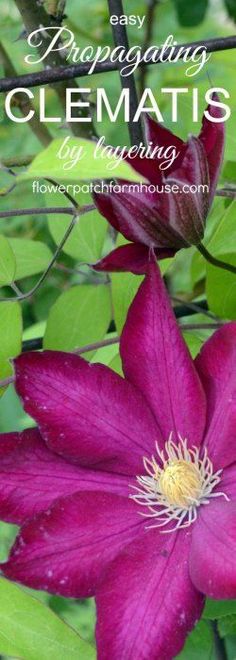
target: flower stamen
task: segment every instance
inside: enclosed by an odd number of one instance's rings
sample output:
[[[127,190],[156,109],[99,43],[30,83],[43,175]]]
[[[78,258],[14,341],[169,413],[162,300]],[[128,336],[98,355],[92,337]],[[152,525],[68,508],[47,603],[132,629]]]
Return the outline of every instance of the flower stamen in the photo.
[[[200,455],[200,449],[194,446],[188,449],[187,440],[179,436],[179,444],[174,444],[171,433],[169,438],[165,445],[164,451],[160,449],[156,442],[156,451],[157,457],[143,458],[146,475],[137,476],[138,486],[131,486],[137,492],[129,496],[142,507],[148,507],[148,513],[139,512],[141,516],[158,520],[147,528],[164,527],[171,523],[171,528],[163,531],[165,533],[188,527],[196,521],[198,509],[201,505],[207,505],[212,497],[223,497],[228,501],[230,500],[225,493],[214,490],[221,480],[223,470],[213,471],[213,465],[208,456],[206,447],[202,459]]]

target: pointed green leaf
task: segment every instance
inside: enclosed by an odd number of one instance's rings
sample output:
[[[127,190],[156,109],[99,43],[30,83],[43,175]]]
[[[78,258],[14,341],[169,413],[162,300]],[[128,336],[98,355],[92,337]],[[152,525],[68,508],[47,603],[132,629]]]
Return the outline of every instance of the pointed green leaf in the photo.
[[[85,345],[101,341],[105,336],[109,326],[111,318],[111,303],[109,287],[106,285],[83,285],[75,286],[61,295],[53,306],[49,315],[44,340],[44,349],[63,350],[69,351]]]
[[[80,660],[95,660],[95,649],[79,637],[79,635],[44,604],[21,589],[13,583],[1,578],[0,583],[0,653],[28,660],[49,660],[56,658],[63,660]]]
[[[235,274],[214,266],[207,262],[207,268],[206,291],[208,304],[211,311],[221,318],[226,319],[236,319],[236,278]],[[220,259],[233,265],[236,266],[236,253],[226,254],[220,255]]]
[[[187,638],[183,651],[176,657],[176,660],[199,660],[200,657],[203,660],[211,660],[212,656],[213,644],[213,637],[212,632],[209,625],[205,621],[200,621],[192,632]]]
[[[11,247],[10,242],[4,235],[0,235],[0,286],[11,284],[14,280],[16,265],[15,257]]]
[[[52,254],[47,245],[39,241],[17,238],[10,238],[9,243],[15,258],[16,264],[15,280],[17,280],[37,274],[45,270],[49,264]]]
[[[64,252],[78,261],[92,264],[99,260],[102,255],[102,250],[108,226],[106,220],[95,210],[80,217],[64,247]],[[49,228],[52,236],[57,245],[60,243],[68,227],[70,220],[67,215],[58,215],[54,214],[49,216]]]
[[[76,162],[71,167],[69,155],[64,159],[59,157],[60,149],[63,154],[63,144],[66,139],[56,139],[52,141],[48,147],[35,157],[27,171],[17,177],[18,182],[39,178],[48,178],[62,181],[65,183],[69,181],[81,181],[101,179],[114,179],[118,178],[133,182],[141,182],[145,180],[124,160],[120,160],[114,155],[109,156],[102,153],[102,149],[97,150],[97,146],[95,142],[81,138],[71,138],[64,150],[65,154],[68,148],[76,150],[82,150],[82,158]]]
[[[187,27],[193,27],[198,25],[204,20],[208,5],[208,0],[197,0],[197,2],[189,2],[189,0],[173,0],[175,5],[180,25]]]
[[[22,332],[22,317],[20,304],[16,302],[2,302],[0,305],[0,380],[3,380],[12,374],[12,368],[10,364],[9,359],[17,356],[21,352]],[[1,394],[4,390],[0,390]]]
[[[207,599],[205,607],[203,613],[203,618],[206,619],[213,619],[211,620],[219,619],[225,616],[232,614],[236,614],[236,600],[220,600],[218,601],[210,599]]]

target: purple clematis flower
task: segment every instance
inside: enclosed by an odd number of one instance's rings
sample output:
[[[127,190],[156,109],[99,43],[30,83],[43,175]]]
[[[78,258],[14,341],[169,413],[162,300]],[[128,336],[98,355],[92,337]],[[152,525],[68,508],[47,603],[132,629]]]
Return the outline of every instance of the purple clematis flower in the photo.
[[[236,598],[236,323],[229,323],[216,332],[205,344],[194,364],[176,323],[158,267],[150,262],[148,272],[130,309],[121,340],[124,379],[103,365],[88,363],[78,356],[57,352],[32,353],[20,356],[15,362],[16,388],[26,410],[37,422],[39,428],[1,436],[0,446],[0,519],[23,525],[6,564],[1,565],[4,575],[30,587],[70,597],[81,598],[95,595],[97,604],[97,643],[99,660],[137,660],[169,660],[179,653],[189,632],[201,616],[205,595],[215,598]]]
[[[210,106],[208,110],[216,123],[210,121],[205,115],[199,137],[190,136],[186,143],[148,116],[146,120],[146,143],[152,142],[154,147],[160,146],[164,151],[173,146],[178,156],[168,169],[162,169],[165,161],[165,155],[160,159],[141,158],[127,159],[135,170],[144,176],[148,183],[158,187],[157,192],[150,188],[138,191],[128,184],[128,190],[106,194],[94,193],[94,201],[99,211],[117,231],[132,243],[115,249],[110,254],[93,266],[96,271],[122,271],[129,270],[137,274],[146,272],[149,250],[154,249],[158,259],[174,256],[179,249],[199,244],[204,235],[205,224],[215,193],[223,157],[225,134],[224,122],[220,121],[223,111],[217,106]],[[212,98],[214,102],[219,100],[215,93]]]

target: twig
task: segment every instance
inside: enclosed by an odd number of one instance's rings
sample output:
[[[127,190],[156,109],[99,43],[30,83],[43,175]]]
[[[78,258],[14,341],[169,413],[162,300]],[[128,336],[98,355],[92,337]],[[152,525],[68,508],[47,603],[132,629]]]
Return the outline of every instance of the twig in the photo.
[[[236,197],[236,189],[228,188],[224,188],[216,191],[216,195],[222,197],[234,198],[233,199]]]
[[[51,142],[52,138],[48,129],[43,122],[40,121],[37,113],[30,99],[26,100],[24,95],[20,92],[16,92],[14,96],[14,100],[22,115],[27,116],[30,110],[34,109],[34,114],[29,122],[29,126],[40,142],[45,146],[46,146]],[[0,43],[0,59],[2,60],[5,73],[5,75],[13,77],[17,75],[16,69],[11,61],[9,56],[4,47],[2,43]]]
[[[42,4],[36,0],[14,0],[21,15],[28,34],[29,34],[36,30],[41,26],[50,27],[55,27],[55,19],[46,12]],[[94,137],[96,134],[92,119],[90,123],[71,122],[70,127],[73,133],[78,136],[90,137]],[[67,76],[57,82],[53,76],[50,81],[52,86],[57,94],[63,108],[65,109],[66,90],[67,86],[66,84]],[[53,51],[48,54],[44,61],[45,66],[54,71],[54,67],[60,67],[62,60],[59,52]],[[43,55],[45,51],[45,40],[42,36],[42,42],[38,49],[39,53]],[[83,109],[76,109],[75,115],[79,117],[88,115]],[[76,82],[71,84],[77,90]],[[59,82],[59,84],[54,83]]]
[[[41,207],[43,208],[38,208],[16,209],[11,209],[10,211],[6,211],[0,212],[0,219],[21,216],[38,215],[45,214],[43,215],[56,214],[66,214],[74,216],[82,212],[74,207],[73,208],[67,207]]]
[[[175,302],[176,302],[180,304],[181,312],[181,316],[185,315],[182,312],[183,306],[183,302],[184,302],[184,306],[188,309],[185,310],[187,311],[186,315],[189,315],[189,310],[192,310],[193,313],[200,313],[205,315],[209,317],[210,318],[214,319],[217,317],[213,313],[209,311],[206,307],[204,302],[195,303],[190,301],[184,301],[182,299],[176,296],[171,295],[171,299]]]
[[[86,63],[75,64],[64,66],[57,66],[50,70],[41,71],[12,78],[0,79],[0,92],[9,91],[16,87],[32,87],[64,81],[85,76],[88,74],[91,67],[91,62]],[[229,36],[231,37],[212,39],[202,41],[190,42],[177,46],[173,49],[166,49],[166,58],[171,51],[175,57],[182,48],[190,48],[189,55],[199,46],[205,46],[207,53],[219,52],[223,50],[230,50],[236,48],[236,36]],[[117,64],[108,59],[105,63],[98,63],[94,69],[94,75],[117,70]],[[153,65],[153,62],[141,63],[146,66]],[[158,57],[156,64],[162,63]]]
[[[218,259],[209,253],[207,249],[204,245],[200,243],[197,247],[198,250],[206,260],[214,266],[233,273],[236,274],[236,266],[233,265]]]
[[[143,50],[146,51],[150,45],[152,41],[154,24],[155,13],[158,3],[159,5],[159,0],[147,0],[148,8],[146,19],[146,32],[144,41],[143,46]],[[139,85],[140,83],[140,92],[142,95],[145,89],[147,69],[143,65],[140,68]]]
[[[217,321],[219,322],[211,323],[202,323],[190,324],[186,324],[184,323],[180,325],[182,331],[185,330],[211,330],[218,329],[224,325],[226,323],[223,321]]]
[[[89,204],[82,207],[76,206],[75,205],[71,208],[69,207],[44,207],[38,208],[16,209],[12,209],[11,211],[7,211],[0,212],[0,219],[21,216],[39,215],[62,214],[66,214],[74,216],[83,215],[89,211],[94,210],[95,206],[93,204]]]
[[[113,337],[115,338],[106,339],[99,342],[93,343],[86,345],[81,348],[74,349],[72,352],[78,355],[84,354],[84,353],[96,350],[111,345],[118,344],[120,340],[120,337]]]
[[[71,233],[77,221],[77,217],[78,216],[74,215],[62,239],[55,252],[46,269],[40,278],[37,283],[29,292],[20,294],[14,297],[4,298],[0,298],[0,302],[9,302],[22,301],[27,299],[34,295],[46,278],[57,259],[59,255]]]
[[[72,203],[73,207],[77,208],[77,203],[75,199],[70,194],[65,188],[63,192],[63,193],[66,198],[67,199]],[[50,183],[56,186],[58,185],[56,181],[55,180],[50,178],[46,178],[45,180]]]
[[[134,75],[132,74],[124,78],[120,72],[120,81],[123,89],[129,89],[130,95],[130,119],[128,123],[130,139],[131,145],[137,145],[144,141],[141,119],[140,121],[134,123],[134,117],[138,107],[138,99]],[[120,24],[119,21],[120,17],[124,14],[122,0],[108,0],[110,16],[115,15],[118,17],[118,24],[112,26],[114,41],[116,47],[120,46],[124,48],[127,53],[130,49],[127,33],[125,26]],[[119,64],[118,63],[119,71],[123,68],[123,63]]]
[[[13,375],[0,381],[0,388],[6,387],[12,383],[14,383],[15,380],[15,376]]]

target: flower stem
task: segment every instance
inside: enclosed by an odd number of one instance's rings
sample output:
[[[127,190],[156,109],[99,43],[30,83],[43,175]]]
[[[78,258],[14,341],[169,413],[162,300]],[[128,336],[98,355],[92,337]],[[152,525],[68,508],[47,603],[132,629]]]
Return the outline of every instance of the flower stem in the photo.
[[[220,636],[218,631],[217,622],[212,620],[211,625],[213,633],[214,641],[216,656],[217,660],[228,660],[228,657],[224,641]]]
[[[209,253],[207,249],[204,245],[200,243],[197,247],[199,249],[198,250],[207,261],[216,267],[226,270],[235,274],[236,274],[236,266],[233,265],[218,259]]]

